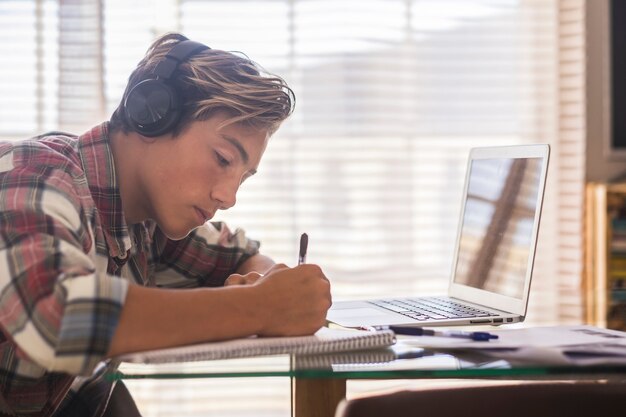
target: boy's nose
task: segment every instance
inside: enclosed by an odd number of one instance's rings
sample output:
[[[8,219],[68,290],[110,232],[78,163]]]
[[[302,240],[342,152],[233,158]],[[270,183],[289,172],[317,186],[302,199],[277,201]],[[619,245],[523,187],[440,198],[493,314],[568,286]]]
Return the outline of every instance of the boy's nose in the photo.
[[[228,209],[232,207],[236,204],[236,195],[239,187],[239,183],[237,181],[236,185],[233,185],[234,182],[227,182],[229,183],[224,183],[214,188],[212,198],[219,202],[219,208],[223,210]]]

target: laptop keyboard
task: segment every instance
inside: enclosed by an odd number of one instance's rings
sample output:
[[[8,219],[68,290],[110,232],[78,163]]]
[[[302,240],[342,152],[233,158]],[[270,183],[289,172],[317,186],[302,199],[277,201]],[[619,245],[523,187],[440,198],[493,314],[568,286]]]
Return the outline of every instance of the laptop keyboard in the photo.
[[[416,299],[392,299],[369,301],[374,305],[396,312],[419,321],[453,319],[483,317],[498,316],[496,314],[457,302],[445,297],[425,297]]]

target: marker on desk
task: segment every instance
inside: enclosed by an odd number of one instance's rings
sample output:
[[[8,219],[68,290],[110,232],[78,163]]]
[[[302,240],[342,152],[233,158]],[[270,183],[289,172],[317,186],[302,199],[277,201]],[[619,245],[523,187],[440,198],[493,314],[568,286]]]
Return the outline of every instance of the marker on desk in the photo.
[[[306,257],[308,245],[308,236],[306,233],[302,233],[300,239],[299,255],[298,260],[298,265],[300,265],[306,263]]]
[[[474,341],[488,341],[492,339],[498,339],[498,336],[487,332],[477,332],[455,331],[442,331],[417,327],[396,326],[390,325],[392,326],[375,326],[365,329],[370,330],[391,330],[400,335],[429,336],[463,338],[470,339]]]

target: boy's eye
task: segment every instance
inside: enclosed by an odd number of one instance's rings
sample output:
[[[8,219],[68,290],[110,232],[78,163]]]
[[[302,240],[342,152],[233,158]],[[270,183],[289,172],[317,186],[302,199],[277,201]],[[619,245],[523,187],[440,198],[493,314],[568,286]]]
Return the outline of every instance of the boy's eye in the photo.
[[[219,165],[223,167],[227,167],[230,165],[230,161],[223,157],[220,153],[216,152],[215,151],[216,158],[218,162]]]

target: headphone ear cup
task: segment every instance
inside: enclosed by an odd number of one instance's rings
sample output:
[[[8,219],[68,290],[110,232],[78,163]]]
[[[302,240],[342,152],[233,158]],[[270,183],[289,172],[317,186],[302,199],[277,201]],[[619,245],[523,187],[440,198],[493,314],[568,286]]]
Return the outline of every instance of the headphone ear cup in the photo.
[[[132,88],[125,99],[124,106],[126,119],[134,130],[142,135],[149,137],[159,136],[171,130],[176,124],[180,116],[180,105],[178,97],[175,90],[167,84],[160,80],[156,79],[148,79],[140,82]]]

